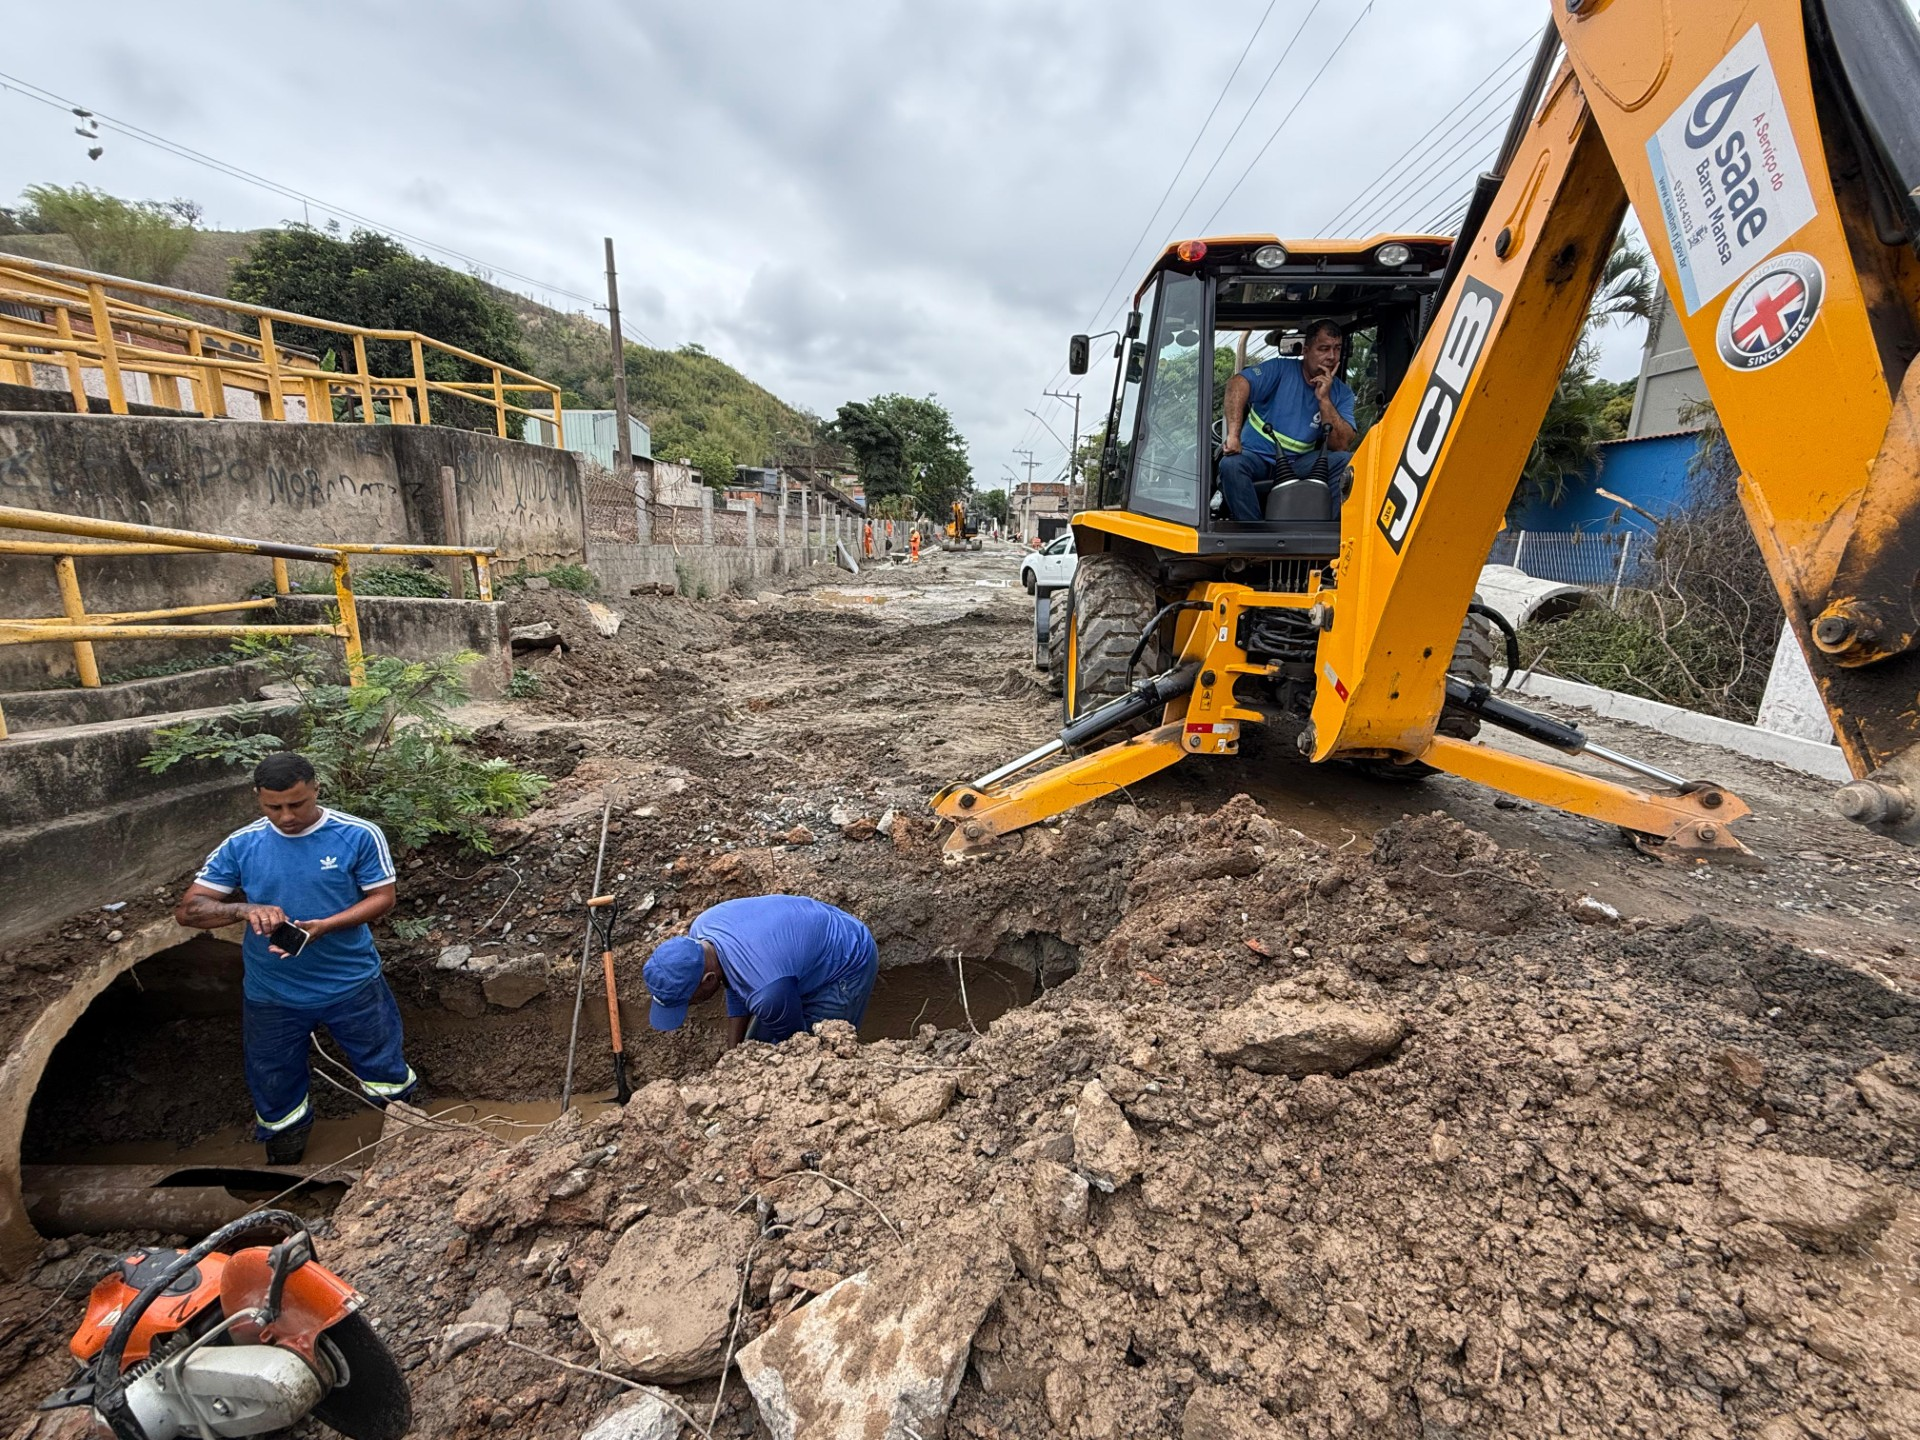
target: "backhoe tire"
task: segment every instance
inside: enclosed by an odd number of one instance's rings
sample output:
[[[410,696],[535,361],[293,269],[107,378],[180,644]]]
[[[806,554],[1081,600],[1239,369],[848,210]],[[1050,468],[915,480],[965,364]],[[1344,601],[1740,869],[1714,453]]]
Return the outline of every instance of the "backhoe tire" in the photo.
[[[1067,596],[1066,651],[1061,663],[1063,720],[1069,721],[1128,692],[1128,659],[1161,603],[1152,573],[1142,564],[1123,555],[1105,552],[1080,556]],[[1150,677],[1165,669],[1169,659],[1157,639],[1146,647],[1132,678]]]
[[[1492,622],[1477,613],[1469,612],[1464,620],[1447,673],[1472,685],[1492,685],[1494,667],[1501,648],[1501,637]],[[1470,741],[1478,734],[1482,722],[1476,714],[1449,706],[1444,709],[1436,727],[1437,734]]]
[[[1063,694],[1070,591],[1063,587],[1045,592],[1048,599],[1048,631],[1046,643],[1046,684],[1049,695],[1058,696]]]
[[[1447,673],[1472,685],[1491,685],[1496,656],[1500,653],[1500,637],[1492,622],[1470,611],[1464,620]],[[1376,780],[1394,784],[1414,784],[1438,773],[1432,766],[1416,761],[1402,763],[1377,759],[1360,759],[1347,762],[1353,769]],[[1468,741],[1476,737],[1482,723],[1478,715],[1448,705],[1435,725],[1437,734]]]

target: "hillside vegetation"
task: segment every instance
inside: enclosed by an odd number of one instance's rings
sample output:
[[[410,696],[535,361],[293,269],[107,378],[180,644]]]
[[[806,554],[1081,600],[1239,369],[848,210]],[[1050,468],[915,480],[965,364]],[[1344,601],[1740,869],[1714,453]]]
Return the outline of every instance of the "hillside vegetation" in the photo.
[[[116,268],[152,271],[140,277],[218,297],[249,300],[351,323],[420,330],[526,369],[561,386],[567,406],[611,408],[612,370],[607,329],[588,315],[563,312],[417,257],[382,237],[347,237],[301,227],[243,232],[200,229],[191,222],[191,206],[183,207],[150,265]],[[736,464],[761,465],[823,447],[820,418],[788,404],[697,344],[670,350],[628,344],[625,348],[630,407],[650,428],[657,458],[691,460],[704,476],[729,479]],[[57,230],[57,207],[35,205],[31,193],[19,208],[0,210],[0,251],[82,268],[98,268],[110,252],[97,245],[91,255],[74,236]],[[437,301],[466,287],[483,294],[474,325],[451,323],[442,304],[416,304],[424,293]],[[129,222],[147,222],[167,209],[85,192],[79,197],[109,211],[118,206]]]
[[[670,460],[689,458],[704,475],[730,474],[734,464],[763,465],[818,441],[821,422],[814,416],[788,404],[697,344],[671,350],[629,344],[624,347],[630,406],[651,427],[655,458]],[[569,406],[611,408],[612,374],[607,329],[584,315],[558,312],[516,295],[505,296],[521,316],[531,369],[563,387]]]

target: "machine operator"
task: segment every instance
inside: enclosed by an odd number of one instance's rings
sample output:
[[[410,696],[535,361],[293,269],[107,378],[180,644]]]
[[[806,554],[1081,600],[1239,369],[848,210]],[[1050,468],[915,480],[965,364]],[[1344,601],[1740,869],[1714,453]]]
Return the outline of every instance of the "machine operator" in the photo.
[[[1309,325],[1301,357],[1276,356],[1231,377],[1224,398],[1224,433],[1218,483],[1231,519],[1255,523],[1264,519],[1262,497],[1272,482],[1309,476],[1324,462],[1323,474],[1338,506],[1346,488],[1351,454],[1357,439],[1353,391],[1337,376],[1345,335],[1338,323],[1322,319]]]

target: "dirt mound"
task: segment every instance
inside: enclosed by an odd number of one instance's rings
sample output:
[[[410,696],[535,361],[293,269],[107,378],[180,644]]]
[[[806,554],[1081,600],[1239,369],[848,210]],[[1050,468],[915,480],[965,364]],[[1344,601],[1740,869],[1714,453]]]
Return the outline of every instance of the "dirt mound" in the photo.
[[[758,1215],[760,1235],[745,1250],[740,1346],[819,1292],[960,1212],[978,1212],[1010,1243],[1018,1269],[978,1334],[948,1433],[975,1436],[1247,1434],[1423,1436],[1576,1434],[1911,1435],[1920,1337],[1898,1298],[1920,1227],[1911,1181],[1919,1141],[1862,1104],[1852,1076],[1885,1055],[1907,1065],[1920,1047],[1920,1005],[1889,995],[1852,1009],[1847,1043],[1829,1051],[1827,1028],[1865,982],[1830,964],[1715,925],[1630,928],[1579,923],[1527,862],[1442,817],[1412,819],[1377,837],[1372,856],[1336,853],[1285,829],[1244,796],[1210,816],[1074,824],[956,874],[957,893],[927,897],[924,926],[948,926],[1043,859],[1057,874],[1110,875],[1117,923],[1087,944],[1080,974],[990,1027],[859,1046],[844,1032],[739,1050],[686,1082],[655,1081],[623,1113],[561,1122],[509,1149],[469,1133],[406,1129],[339,1218],[334,1253],[395,1330],[431,1433],[572,1433],[613,1392],[498,1344],[443,1359],[439,1335],[470,1297],[497,1285],[514,1298],[514,1338],[573,1362],[595,1363],[576,1300],[635,1217],[706,1206]],[[1376,1017],[1406,1039],[1347,1073],[1263,1074],[1213,1058],[1200,1037],[1257,995],[1268,1008]],[[1416,875],[1471,865],[1487,882],[1466,923]],[[755,1435],[751,1403],[730,1387],[714,1434]],[[680,1402],[704,1419],[715,1385],[682,1386]],[[1076,1202],[1061,1177],[1077,1167],[1096,1187]],[[1224,1414],[1253,1429],[1195,1429]]]

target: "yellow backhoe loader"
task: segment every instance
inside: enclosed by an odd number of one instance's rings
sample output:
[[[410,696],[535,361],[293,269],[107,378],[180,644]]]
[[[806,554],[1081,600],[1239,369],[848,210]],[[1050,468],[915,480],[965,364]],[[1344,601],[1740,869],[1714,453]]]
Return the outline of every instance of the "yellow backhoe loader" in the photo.
[[[1069,593],[1044,611],[1066,722],[1055,741],[934,799],[957,853],[1142,780],[1188,756],[1233,756],[1245,725],[1272,725],[1311,762],[1350,762],[1405,776],[1438,770],[1623,828],[1653,851],[1682,857],[1743,849],[1730,826],[1749,809],[1718,784],[1664,772],[1493,693],[1491,616],[1473,609],[1473,589],[1557,380],[1571,355],[1629,200],[1639,216],[1742,473],[1741,500],[1855,777],[1836,798],[1851,819],[1920,842],[1920,366],[1920,29],[1900,0],[1557,0],[1494,169],[1480,178],[1458,238],[1395,235],[1333,245],[1245,235],[1172,245],[1144,281],[1122,334],[1101,471],[1088,508],[1073,517],[1080,564]],[[1216,350],[1250,336],[1281,345],[1322,317],[1342,325],[1358,393],[1385,406],[1357,446],[1346,481],[1274,485],[1253,522],[1221,508]],[[1618,767],[1619,781],[1472,739],[1483,723]],[[1073,337],[1070,368],[1085,373],[1091,338]]]

